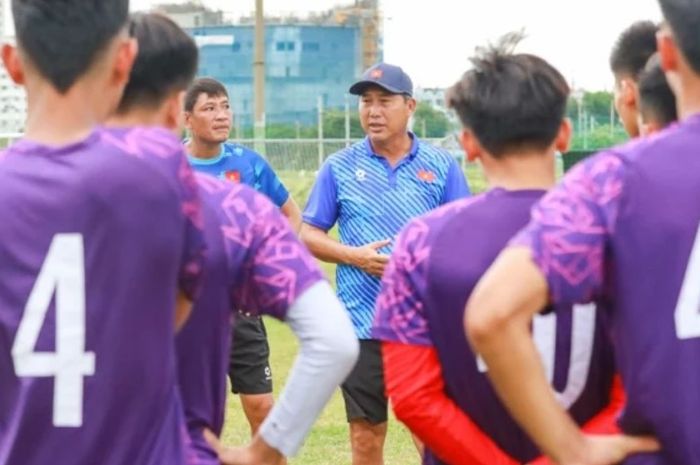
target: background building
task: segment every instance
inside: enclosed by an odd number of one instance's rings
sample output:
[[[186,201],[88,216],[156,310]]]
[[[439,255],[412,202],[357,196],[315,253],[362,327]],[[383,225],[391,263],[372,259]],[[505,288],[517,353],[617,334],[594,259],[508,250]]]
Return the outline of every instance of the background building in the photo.
[[[324,108],[343,108],[346,104],[348,87],[360,76],[363,70],[382,59],[381,19],[377,0],[362,0],[349,6],[312,14],[305,18],[291,17],[266,17],[265,31],[266,99],[266,121],[268,125],[287,124],[313,125],[317,122],[319,98]],[[227,23],[220,13],[210,11],[196,2],[183,5],[163,5],[158,8],[171,17],[194,36],[200,48],[199,76],[210,76],[223,82],[228,88],[236,118],[236,125],[244,128],[252,126],[254,105],[253,94],[254,17],[242,17],[234,23]]]

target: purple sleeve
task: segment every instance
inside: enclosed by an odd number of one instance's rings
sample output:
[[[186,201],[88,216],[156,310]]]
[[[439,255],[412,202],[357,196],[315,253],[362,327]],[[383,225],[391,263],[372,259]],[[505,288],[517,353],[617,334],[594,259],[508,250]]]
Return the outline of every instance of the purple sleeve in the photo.
[[[179,202],[183,218],[184,238],[178,278],[179,287],[191,300],[195,297],[199,288],[205,255],[206,243],[204,237],[202,213],[198,187],[181,143],[174,135],[165,129],[146,127],[137,127],[129,129],[110,129],[101,131],[101,137],[108,143],[117,147],[126,153],[145,161],[169,178]]]
[[[193,172],[180,143],[179,145],[178,154],[180,167],[179,173],[182,189],[182,210],[186,219],[185,226],[185,232],[179,277],[179,287],[191,300],[195,297],[199,288],[205,255],[205,243],[201,207],[198,189]]]
[[[284,319],[289,308],[310,286],[324,279],[324,275],[311,255],[298,239],[277,207],[266,198],[243,185],[235,185],[223,199],[222,206],[227,219],[222,229],[230,262],[232,298],[241,310],[255,314],[267,314],[279,319]]]
[[[607,256],[606,247],[616,222],[622,190],[625,165],[619,156],[607,151],[579,164],[562,180],[561,184],[551,191],[533,208],[530,223],[511,241],[511,245],[529,247],[534,261],[548,282],[550,296],[553,302],[567,304],[589,302],[602,295]]]
[[[432,346],[427,320],[424,310],[424,300],[427,276],[427,264],[430,253],[430,248],[427,242],[429,231],[428,225],[420,219],[413,221],[401,232],[389,263],[383,277],[381,290],[376,305],[376,314],[372,331],[373,338],[380,340],[415,345]]]

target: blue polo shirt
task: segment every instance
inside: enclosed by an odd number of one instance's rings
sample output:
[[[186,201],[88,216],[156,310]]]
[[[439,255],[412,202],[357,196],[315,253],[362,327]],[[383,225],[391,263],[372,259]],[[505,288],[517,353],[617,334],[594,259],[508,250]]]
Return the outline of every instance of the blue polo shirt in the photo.
[[[399,164],[392,168],[384,157],[375,154],[368,138],[330,156],[323,165],[319,172],[303,214],[303,222],[327,231],[338,222],[340,243],[351,246],[359,246],[385,239],[394,239],[408,221],[453,200],[469,196],[469,190],[463,173],[456,161],[448,152],[420,141],[415,135],[411,134],[413,142],[410,152]],[[339,265],[336,272],[338,296],[349,311],[358,339],[371,339],[370,332],[374,316],[375,302],[380,289],[380,280],[353,266]],[[392,244],[378,252],[391,254]]]
[[[211,159],[201,159],[189,156],[189,160],[194,170],[210,174],[221,179],[243,183],[253,188],[266,196],[279,207],[285,204],[289,198],[289,193],[267,161],[259,153],[240,145],[228,142],[223,144],[219,155]]]

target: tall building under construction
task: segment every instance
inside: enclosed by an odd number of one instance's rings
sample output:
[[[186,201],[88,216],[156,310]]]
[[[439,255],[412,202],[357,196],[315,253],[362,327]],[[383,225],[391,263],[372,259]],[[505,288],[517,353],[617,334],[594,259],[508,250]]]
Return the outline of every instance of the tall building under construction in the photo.
[[[267,124],[314,124],[317,117],[317,108],[319,97],[326,109],[341,108],[345,105],[348,87],[368,67],[382,59],[382,20],[377,0],[356,0],[351,5],[337,7],[328,11],[312,13],[305,17],[281,17],[267,16],[265,20],[266,112]],[[208,10],[196,2],[183,5],[164,5],[160,8],[194,36],[200,48],[200,60],[199,75],[213,77],[223,82],[228,88],[238,123],[246,128],[252,125],[254,104],[253,95],[254,16],[241,18],[234,23],[227,23],[221,13]]]

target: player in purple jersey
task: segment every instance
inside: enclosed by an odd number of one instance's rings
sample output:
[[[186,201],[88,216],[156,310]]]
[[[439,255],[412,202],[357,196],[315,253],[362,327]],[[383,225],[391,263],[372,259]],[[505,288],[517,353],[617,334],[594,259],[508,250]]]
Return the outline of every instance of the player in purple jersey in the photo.
[[[677,121],[676,99],[668,83],[657,53],[651,57],[640,75],[638,85],[639,101],[638,124],[641,136],[647,136],[660,131]]]
[[[382,345],[388,395],[396,414],[426,445],[424,464],[478,465],[513,464],[533,461],[540,454],[499,401],[488,380],[485,367],[470,350],[462,328],[463,309],[473,287],[511,237],[527,223],[531,206],[555,183],[554,152],[567,150],[572,128],[564,116],[569,89],[563,76],[547,62],[533,55],[509,53],[521,35],[507,35],[499,46],[487,48],[472,60],[473,67],[448,93],[448,103],[456,109],[465,127],[461,141],[471,162],[480,161],[491,189],[476,198],[457,201],[413,221],[402,231],[383,280],[373,332]],[[547,314],[537,319],[532,330],[548,367],[549,381],[561,402],[580,423],[591,422],[589,427],[598,432],[610,430],[621,405],[615,400],[609,408],[615,371],[611,346],[597,312],[565,305],[558,316]]]
[[[25,137],[0,156],[0,208],[3,212],[0,233],[0,465],[76,464],[133,465],[185,464],[187,435],[178,392],[175,367],[174,322],[187,314],[186,305],[175,313],[178,291],[192,297],[201,271],[203,246],[197,188],[178,140],[164,130],[146,129],[105,130],[97,126],[118,104],[137,49],[125,30],[128,11],[127,0],[43,0],[14,0],[12,4],[18,47],[4,46],[1,55],[10,76],[28,90],[28,115]]]
[[[615,464],[631,453],[655,448],[654,439],[625,436],[602,439],[583,435],[547,390],[545,377],[526,329],[533,313],[546,302],[561,303],[607,302],[618,363],[629,401],[619,423],[626,435],[655,435],[662,449],[658,452],[629,457],[624,464],[700,465],[700,369],[697,364],[700,359],[700,235],[697,230],[700,219],[700,125],[700,50],[697,37],[700,20],[700,2],[685,0],[659,0],[666,21],[658,36],[659,59],[677,99],[680,124],[656,135],[602,153],[580,165],[534,208],[530,224],[501,256],[477,288],[469,304],[466,324],[473,344],[485,358],[494,383],[506,405],[545,453],[561,464]]]
[[[192,464],[219,464],[219,457],[204,439],[205,432],[217,437],[223,428],[226,394],[226,379],[232,319],[238,309],[257,315],[267,314],[286,321],[301,341],[301,354],[290,376],[290,380],[277,407],[273,409],[249,448],[235,451],[221,450],[223,463],[275,463],[284,455],[293,455],[333,391],[349,372],[356,358],[357,346],[349,320],[310,254],[301,244],[277,208],[261,194],[245,186],[230,183],[199,173],[197,179],[203,202],[204,228],[208,245],[203,284],[192,315],[177,340],[179,378],[192,445]],[[140,52],[120,107],[111,122],[123,126],[146,124],[162,125],[177,132],[181,98],[192,77],[184,63],[196,62],[196,47],[192,39],[174,23],[165,17],[151,14],[134,16],[130,31],[139,40]],[[214,437],[214,446],[221,448]]]
[[[649,59],[656,51],[656,34],[659,26],[650,21],[639,21],[632,24],[621,33],[612,49],[609,61],[614,78],[614,106],[627,133],[632,137],[639,137],[641,128],[638,121],[640,108],[639,93],[639,81],[640,75]]]

